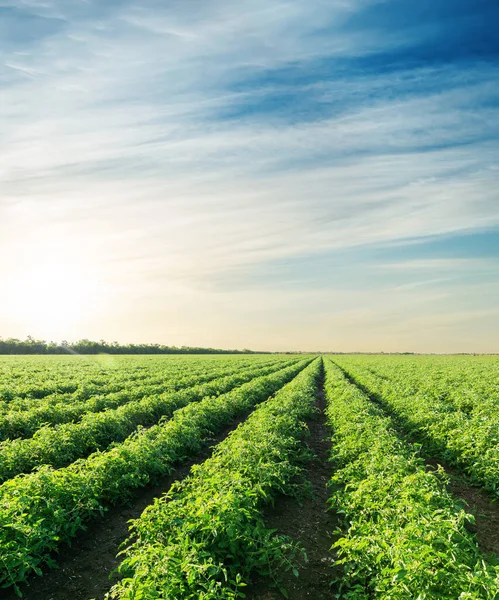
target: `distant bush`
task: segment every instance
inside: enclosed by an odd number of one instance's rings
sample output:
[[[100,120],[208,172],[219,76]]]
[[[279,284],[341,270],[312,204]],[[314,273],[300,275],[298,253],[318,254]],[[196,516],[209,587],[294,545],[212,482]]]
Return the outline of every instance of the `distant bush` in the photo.
[[[103,353],[108,354],[251,354],[255,352],[247,349],[241,350],[232,350],[183,346],[179,347],[156,344],[131,344],[123,345],[116,342],[109,343],[103,340],[97,342],[85,339],[72,343],[65,341],[59,343],[37,340],[28,335],[26,341],[13,338],[4,339],[0,337],[0,355],[39,354],[99,354]]]

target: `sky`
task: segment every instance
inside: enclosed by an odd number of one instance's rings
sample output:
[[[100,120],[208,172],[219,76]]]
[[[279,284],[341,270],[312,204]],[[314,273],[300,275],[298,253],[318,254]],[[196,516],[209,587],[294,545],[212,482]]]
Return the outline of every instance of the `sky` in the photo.
[[[499,352],[499,3],[495,0],[185,0],[0,0],[0,335],[72,341],[81,338],[264,350],[469,352]]]

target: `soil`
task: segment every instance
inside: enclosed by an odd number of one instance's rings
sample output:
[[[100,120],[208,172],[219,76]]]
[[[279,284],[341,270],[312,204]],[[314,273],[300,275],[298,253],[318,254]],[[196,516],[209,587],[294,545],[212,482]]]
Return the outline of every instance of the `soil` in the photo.
[[[327,510],[329,494],[327,484],[331,476],[331,467],[328,461],[331,450],[331,433],[325,422],[324,410],[325,402],[322,381],[318,393],[317,406],[319,410],[317,417],[307,423],[311,435],[306,441],[316,456],[306,468],[305,477],[312,483],[312,493],[299,502],[294,498],[282,496],[277,499],[274,506],[264,510],[265,522],[267,526],[300,542],[306,553],[307,561],[297,567],[299,574],[296,578],[291,571],[283,571],[280,575],[289,600],[302,600],[306,598],[313,600],[331,600],[332,596],[331,581],[342,574],[335,564],[335,553],[330,549],[335,540],[334,532],[338,525],[338,520],[333,512]],[[285,597],[268,578],[257,577],[251,586],[245,589],[246,600],[281,600]]]
[[[101,599],[110,588],[120,577],[114,572],[121,562],[117,555],[123,542],[129,537],[128,521],[139,517],[145,508],[169,489],[173,482],[182,480],[188,475],[192,466],[209,458],[215,446],[248,417],[246,413],[217,435],[207,441],[202,451],[189,461],[185,461],[170,475],[160,479],[156,484],[137,490],[134,497],[128,505],[114,506],[101,517],[92,521],[88,526],[87,530],[81,533],[74,539],[71,547],[64,546],[54,558],[58,561],[59,568],[44,573],[43,577],[31,576],[26,583],[20,585],[23,600],[78,600]],[[13,590],[0,591],[2,600],[20,600]]]
[[[459,470],[448,465],[438,459],[425,459],[427,464],[431,468],[435,468],[440,464],[450,479],[447,489],[455,498],[463,501],[465,505],[465,509],[475,517],[475,523],[469,525],[468,529],[475,534],[479,549],[484,553],[499,556],[499,503],[495,502],[484,490],[470,484],[466,476],[459,472]]]

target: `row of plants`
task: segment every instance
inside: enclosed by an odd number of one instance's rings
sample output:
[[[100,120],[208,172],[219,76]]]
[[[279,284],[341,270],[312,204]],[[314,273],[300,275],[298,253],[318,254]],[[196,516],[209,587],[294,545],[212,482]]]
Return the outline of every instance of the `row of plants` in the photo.
[[[441,468],[437,473],[428,471],[416,447],[400,439],[394,429],[392,420],[356,386],[348,381],[340,368],[327,359],[325,364],[326,378],[327,418],[332,430],[332,460],[335,470],[331,482],[331,506],[343,521],[339,539],[333,544],[338,554],[337,563],[343,565],[343,576],[337,580],[339,598],[361,600],[383,599],[388,600],[443,600],[498,599],[499,568],[492,559],[481,554],[474,538],[466,526],[474,520],[446,490],[446,479]]]
[[[427,392],[431,387],[431,378],[428,384],[428,376],[422,368],[419,374],[419,386],[417,377],[410,376],[407,369],[392,370],[389,376],[379,376],[374,368],[369,369],[358,362],[342,358],[338,363],[353,380],[364,387],[394,418],[398,424],[402,428],[414,439],[423,444],[425,453],[454,466],[465,472],[473,483],[483,487],[493,495],[499,496],[499,403],[495,400],[492,391],[490,397],[485,393],[481,402],[474,401],[472,406],[468,405],[466,409],[459,408],[456,391],[452,392],[454,401],[447,396]],[[472,383],[463,381],[460,385],[462,390],[472,389]],[[493,391],[494,370],[488,376]],[[473,395],[467,391],[466,395],[469,399]]]
[[[38,401],[36,405],[29,410],[8,412],[0,416],[0,435],[2,439],[26,438],[32,436],[43,425],[55,425],[77,421],[87,414],[115,409],[126,404],[131,401],[137,401],[144,397],[163,394],[189,387],[204,382],[208,382],[225,374],[230,375],[239,371],[241,366],[234,364],[229,364],[223,369],[212,368],[207,371],[199,373],[182,373],[180,377],[173,372],[164,375],[164,380],[161,384],[150,385],[147,381],[143,383],[135,383],[119,392],[97,395],[85,401],[74,402],[69,399],[55,403],[46,399]],[[260,365],[250,365],[254,369]],[[273,360],[272,365],[277,364]]]
[[[32,356],[0,357],[0,406],[28,403],[51,396],[55,398],[68,396],[72,400],[85,399],[100,391],[118,391],[123,386],[123,382],[129,383],[138,382],[158,376],[158,381],[161,381],[162,371],[183,371],[190,365],[187,361],[176,359],[156,360],[160,357],[121,357],[117,358],[101,357],[60,356],[56,357]]]
[[[499,379],[497,375],[499,360],[498,356],[417,356],[413,357],[375,356],[343,356],[338,359],[356,369],[367,370],[382,379],[403,383],[406,394],[420,394],[428,399],[446,403],[450,409],[454,408],[467,413],[482,410],[485,404],[488,411],[499,411]]]
[[[291,566],[290,557],[297,548],[291,541],[265,526],[261,508],[279,493],[292,493],[299,467],[297,457],[303,455],[302,439],[306,430],[304,421],[313,412],[318,378],[321,368],[321,359],[316,359],[292,381],[261,406],[225,440],[217,446],[211,458],[193,468],[189,477],[173,485],[167,494],[155,500],[133,524],[130,543],[124,552],[125,557],[120,567],[122,578],[106,596],[107,600],[150,598],[164,598],[209,600],[245,597],[243,590],[253,572],[273,576],[282,565]]]
[[[12,357],[0,356],[0,406],[11,401],[26,399],[39,399],[56,392],[63,393],[74,393],[83,382],[95,379],[102,379],[102,384],[106,382],[105,376],[107,371],[108,381],[113,379],[114,373],[98,365],[77,357],[34,357],[20,356]]]
[[[122,442],[140,426],[146,427],[171,417],[174,411],[192,402],[198,401],[205,397],[220,395],[252,379],[287,367],[298,361],[294,360],[265,367],[254,367],[228,375],[212,372],[212,380],[176,392],[144,397],[138,401],[131,401],[116,409],[97,413],[86,413],[79,422],[43,427],[37,430],[32,438],[9,440],[0,443],[0,483],[21,473],[26,473],[43,464],[51,465],[56,468],[64,467],[79,458],[84,457],[97,450],[104,450],[112,443]]]
[[[164,385],[166,381],[174,382],[193,375],[209,374],[213,369],[227,369],[244,368],[252,364],[267,364],[278,361],[280,357],[255,356],[251,357],[214,358],[198,357],[181,358],[147,357],[120,357],[118,364],[109,369],[87,364],[85,370],[78,362],[82,357],[76,357],[73,367],[64,369],[64,379],[60,381],[61,373],[57,361],[61,358],[51,359],[55,364],[47,365],[45,369],[27,369],[30,378],[19,387],[12,371],[4,373],[0,370],[0,398],[0,414],[16,410],[28,410],[36,406],[42,399],[44,403],[68,403],[81,402],[95,397],[119,392],[125,389],[133,391],[134,386],[151,386],[151,393],[155,392],[153,387]],[[27,374],[22,371],[25,366],[22,361],[14,371],[25,379]],[[43,357],[30,358],[32,363],[47,360]]]
[[[191,403],[175,412],[171,420],[139,431],[106,452],[97,452],[85,459],[77,460],[68,467],[55,470],[49,466],[43,466],[35,472],[10,479],[0,486],[0,587],[15,586],[33,572],[40,574],[44,565],[54,566],[53,553],[77,534],[90,519],[103,513],[109,506],[126,500],[135,489],[143,486],[163,475],[170,473],[179,462],[200,449],[207,438],[266,399],[293,378],[311,361],[309,357],[275,373],[255,378],[238,388],[217,397],[208,397],[196,403]]]
[[[34,415],[32,427],[36,427],[37,423],[63,423],[76,419],[87,412],[96,412],[109,408],[114,408],[129,400],[135,400],[146,395],[159,394],[192,385],[192,381],[208,381],[212,376],[212,372],[224,372],[228,374],[247,367],[275,363],[275,359],[271,361],[226,361],[218,365],[198,365],[185,362],[179,365],[170,365],[165,369],[151,369],[147,377],[132,377],[123,372],[107,381],[93,378],[82,382],[74,393],[64,394],[57,392],[40,399],[23,399],[0,403],[0,432],[4,423],[10,428],[12,437],[16,436],[16,425],[21,413],[29,412]],[[25,434],[25,429],[18,426],[20,434]],[[26,427],[29,435],[30,429]]]

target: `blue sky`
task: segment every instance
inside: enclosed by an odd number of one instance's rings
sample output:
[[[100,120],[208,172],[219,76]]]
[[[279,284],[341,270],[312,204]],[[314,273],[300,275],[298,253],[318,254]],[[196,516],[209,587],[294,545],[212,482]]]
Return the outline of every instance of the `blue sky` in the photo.
[[[0,105],[0,252],[9,259],[0,265],[0,282],[9,292],[0,302],[0,335],[74,339],[78,337],[267,349],[466,351],[499,351],[499,36],[499,3],[491,0],[390,0],[251,0],[120,1],[0,0]]]

